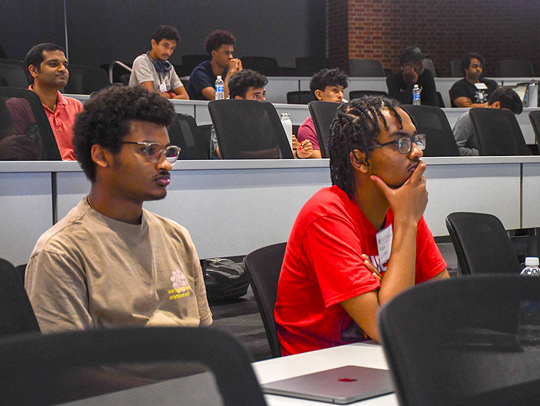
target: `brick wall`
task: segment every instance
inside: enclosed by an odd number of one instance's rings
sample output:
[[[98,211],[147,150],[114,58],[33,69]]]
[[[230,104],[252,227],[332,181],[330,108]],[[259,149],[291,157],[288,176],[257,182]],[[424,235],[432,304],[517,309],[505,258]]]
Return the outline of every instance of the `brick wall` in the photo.
[[[348,58],[371,58],[381,60],[384,67],[395,71],[399,69],[398,57],[401,50],[410,45],[418,45],[433,61],[439,76],[450,76],[450,60],[473,51],[481,53],[486,59],[485,75],[493,76],[497,75],[498,59],[530,59],[536,74],[540,75],[540,0],[327,0],[327,38],[328,54],[332,65],[345,68],[344,60]],[[347,38],[348,48],[347,54],[343,47],[343,28],[346,24],[348,28]],[[338,14],[344,23],[341,27],[335,24]],[[345,8],[348,16],[342,16]]]

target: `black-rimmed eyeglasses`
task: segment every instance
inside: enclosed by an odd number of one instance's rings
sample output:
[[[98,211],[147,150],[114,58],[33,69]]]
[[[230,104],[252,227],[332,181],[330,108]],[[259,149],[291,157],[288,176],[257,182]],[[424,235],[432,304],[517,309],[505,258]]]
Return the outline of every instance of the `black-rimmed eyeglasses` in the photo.
[[[162,153],[172,166],[177,160],[181,149],[179,146],[170,145],[163,149],[161,147],[159,143],[140,141],[142,142],[126,141],[122,141],[121,144],[128,144],[141,145],[145,147],[141,149],[144,152],[147,159],[152,162],[157,162]]]
[[[368,150],[369,151],[376,148],[381,148],[385,146],[393,145],[397,145],[398,151],[402,154],[407,154],[411,151],[413,142],[417,145],[420,150],[424,150],[426,146],[426,134],[417,134],[411,137],[407,136],[401,137],[393,141],[382,143],[375,141],[377,144],[369,147]]]

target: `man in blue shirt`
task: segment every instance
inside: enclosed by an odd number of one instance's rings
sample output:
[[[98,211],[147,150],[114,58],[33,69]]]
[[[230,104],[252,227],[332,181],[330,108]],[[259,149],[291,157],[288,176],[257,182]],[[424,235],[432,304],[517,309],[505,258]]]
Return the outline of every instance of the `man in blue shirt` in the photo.
[[[205,48],[207,53],[213,58],[200,64],[193,70],[190,76],[190,84],[188,90],[189,97],[193,100],[215,100],[215,83],[217,76],[221,76],[224,81],[224,95],[226,99],[229,95],[229,89],[228,85],[230,77],[235,73],[242,70],[242,64],[240,59],[233,58],[234,46],[236,39],[229,31],[217,30],[209,34],[205,41]]]

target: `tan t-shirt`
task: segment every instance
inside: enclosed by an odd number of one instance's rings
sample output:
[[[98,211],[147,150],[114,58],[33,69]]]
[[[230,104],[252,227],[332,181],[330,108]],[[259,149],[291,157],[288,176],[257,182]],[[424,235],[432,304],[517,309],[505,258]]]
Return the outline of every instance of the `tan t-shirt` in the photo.
[[[205,286],[198,256],[187,230],[175,222],[144,210],[141,225],[132,225],[109,218],[92,209],[84,199],[63,219],[41,236],[35,247],[28,264],[25,279],[25,287],[42,332],[122,326],[207,326],[212,323],[212,316],[207,302]]]

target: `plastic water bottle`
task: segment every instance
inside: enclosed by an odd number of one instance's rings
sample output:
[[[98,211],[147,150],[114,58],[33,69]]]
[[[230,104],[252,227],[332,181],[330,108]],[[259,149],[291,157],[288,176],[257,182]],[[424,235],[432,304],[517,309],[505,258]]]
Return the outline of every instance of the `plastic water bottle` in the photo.
[[[289,113],[281,113],[281,122],[282,124],[288,140],[292,149],[292,142],[293,128],[291,119]]]
[[[539,259],[538,257],[526,257],[525,262],[525,267],[522,271],[520,275],[523,276],[540,276]]]
[[[222,78],[222,76],[217,76],[217,78],[215,82],[215,100],[220,100],[224,99],[224,82]]]
[[[419,84],[415,84],[413,88],[412,95],[412,104],[415,105],[421,105],[421,98],[420,100],[421,88],[417,85]]]

